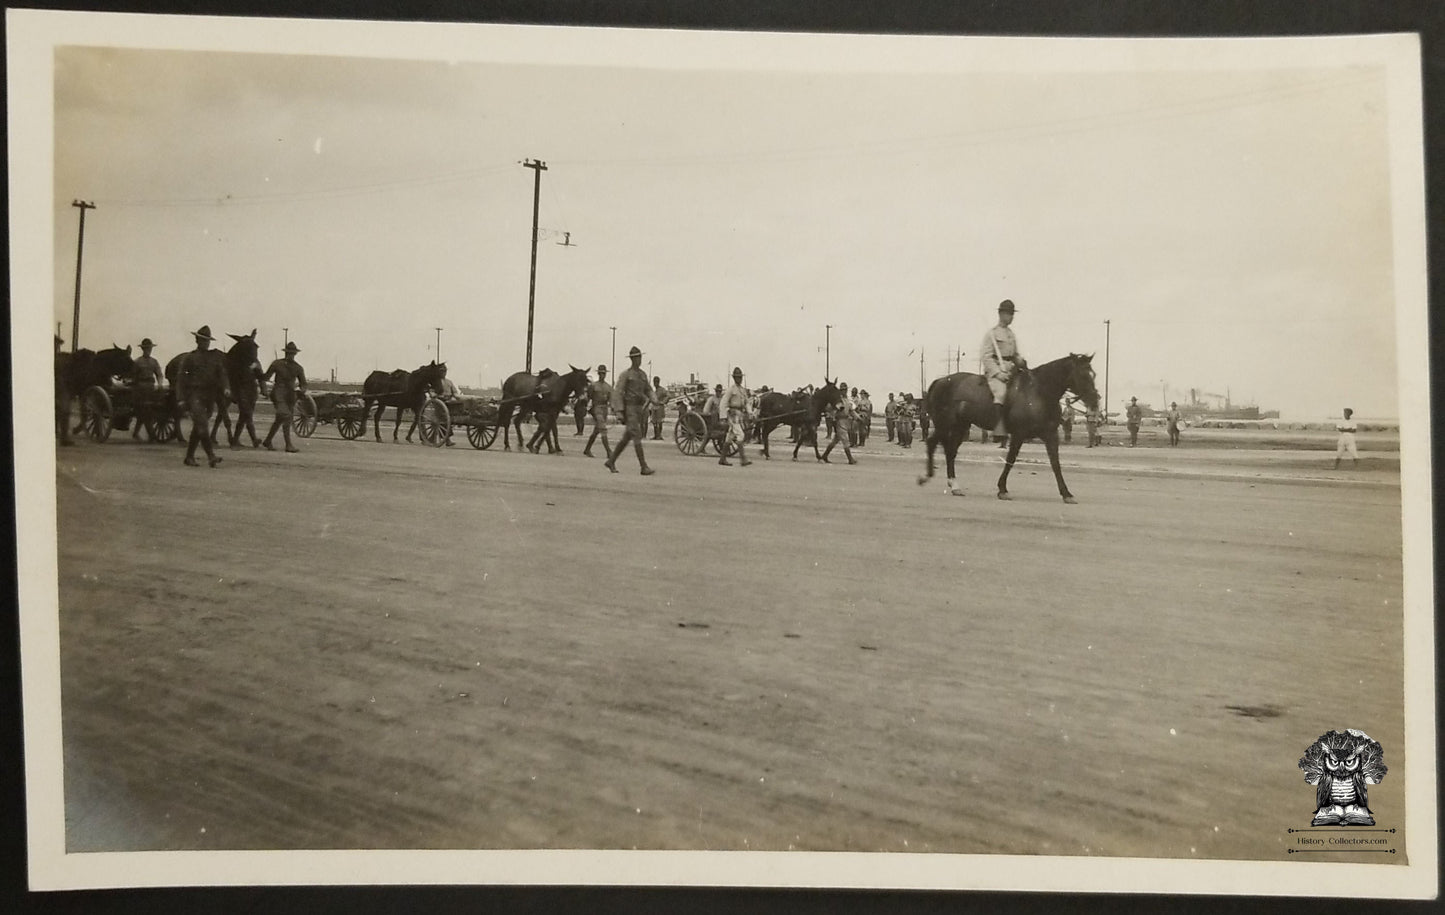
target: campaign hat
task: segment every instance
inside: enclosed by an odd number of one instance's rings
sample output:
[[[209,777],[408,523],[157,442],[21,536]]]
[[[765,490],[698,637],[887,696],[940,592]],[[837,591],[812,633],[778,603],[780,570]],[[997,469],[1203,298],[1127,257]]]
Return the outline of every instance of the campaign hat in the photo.
[[[1005,299],[999,304],[998,309],[999,312],[1006,312],[1011,314],[1015,312],[1016,308],[1011,299]]]
[[[198,339],[204,339],[210,341],[214,341],[216,338],[211,335],[211,331],[208,325],[202,325],[201,328],[194,332],[192,335]]]
[[[142,348],[147,347],[152,347],[155,345],[153,341],[149,337],[145,337],[139,344]]]
[[[596,371],[600,375],[607,374],[607,366],[604,364],[599,364]]]
[[[293,342],[287,342],[284,348],[284,351],[289,354],[299,353],[299,347]]]
[[[629,357],[640,357],[644,353],[636,346],[632,346],[628,352]]]

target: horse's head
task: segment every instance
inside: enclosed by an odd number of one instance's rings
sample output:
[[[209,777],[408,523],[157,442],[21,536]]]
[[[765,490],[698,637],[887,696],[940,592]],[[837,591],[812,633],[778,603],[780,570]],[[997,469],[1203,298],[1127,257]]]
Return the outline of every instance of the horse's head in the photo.
[[[245,365],[250,365],[258,362],[258,346],[256,342],[257,329],[253,329],[249,335],[226,334],[235,342],[228,352],[235,359]]]
[[[587,392],[590,381],[587,369],[574,366],[569,364],[570,371],[564,378],[565,388],[569,396],[581,396]]]
[[[1097,410],[1099,397],[1095,384],[1095,374],[1092,364],[1093,354],[1085,355],[1071,353],[1068,358],[1069,364],[1069,372],[1066,384],[1067,389],[1079,396],[1090,410]]]
[[[134,365],[130,345],[123,349],[114,344],[109,348],[95,353],[90,363],[94,368],[96,376],[102,378],[113,376],[119,376],[128,377],[134,372]]]
[[[433,361],[428,364],[420,367],[412,375],[419,383],[439,393],[441,389],[441,379],[446,375],[447,369],[446,363]]]
[[[809,399],[809,408],[810,416],[814,421],[827,409],[839,405],[842,401],[841,389],[836,385],[836,379],[830,380],[825,379],[825,384],[813,391]]]

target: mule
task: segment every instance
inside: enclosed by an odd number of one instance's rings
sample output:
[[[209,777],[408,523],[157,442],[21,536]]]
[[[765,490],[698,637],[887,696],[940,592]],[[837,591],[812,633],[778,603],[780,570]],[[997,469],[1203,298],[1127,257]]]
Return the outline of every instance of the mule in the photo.
[[[504,380],[498,422],[504,433],[504,450],[510,451],[510,432],[515,429],[519,445],[534,454],[539,452],[541,442],[545,441],[551,454],[561,454],[561,449],[557,434],[557,420],[569,397],[585,396],[589,382],[587,370],[569,365],[569,372],[564,375],[545,368],[535,375],[527,372],[514,373]],[[538,429],[524,445],[521,425],[529,415],[535,417]]]
[[[1068,505],[1077,503],[1062,477],[1058,456],[1062,396],[1067,390],[1081,398],[1090,409],[1096,409],[1098,401],[1091,355],[1072,354],[1031,369],[1022,365],[1009,382],[1003,421],[1009,439],[1005,466],[997,482],[997,498],[1008,500],[1007,479],[1023,443],[1036,437],[1044,442],[1061,497]],[[972,425],[986,431],[996,427],[1000,410],[983,376],[970,373],[956,373],[936,379],[925,394],[925,408],[933,423],[927,435],[926,474],[917,479],[921,486],[934,476],[934,449],[942,443],[946,461],[948,493],[963,496],[955,481],[955,462],[958,446]]]
[[[129,345],[123,349],[113,344],[111,348],[99,351],[80,349],[70,353],[61,352],[56,354],[54,367],[56,430],[62,444],[72,444],[72,435],[84,430],[84,409],[82,404],[80,424],[72,428],[70,424],[70,401],[82,396],[87,389],[93,386],[110,389],[113,377],[130,378],[134,372],[134,362]]]
[[[428,390],[441,394],[441,379],[446,373],[446,364],[433,361],[410,372],[400,369],[389,372],[378,370],[371,372],[363,383],[362,395],[364,407],[359,435],[364,435],[367,416],[374,411],[375,440],[381,442],[381,426],[384,413],[389,406],[397,410],[392,442],[399,443],[399,431],[404,412],[411,409],[413,416],[405,441],[411,442],[417,427],[422,408],[426,401]]]
[[[255,328],[249,335],[228,334],[236,343],[224,354],[224,363],[231,394],[229,401],[223,398],[219,401],[211,432],[212,440],[217,441],[216,432],[224,423],[229,446],[234,449],[240,447],[240,435],[243,429],[249,433],[252,447],[259,447],[260,441],[254,426],[253,415],[259,397],[260,381],[264,373],[259,362]],[[237,406],[238,415],[234,430],[229,415],[229,406],[232,402]]]
[[[818,461],[824,461],[817,443],[817,428],[828,408],[841,404],[842,396],[835,380],[826,380],[824,385],[809,394],[800,390],[788,395],[777,391],[764,394],[759,401],[757,427],[764,458],[770,460],[769,435],[778,425],[787,425],[797,435],[792,460],[797,460],[799,449],[805,441],[810,441]]]

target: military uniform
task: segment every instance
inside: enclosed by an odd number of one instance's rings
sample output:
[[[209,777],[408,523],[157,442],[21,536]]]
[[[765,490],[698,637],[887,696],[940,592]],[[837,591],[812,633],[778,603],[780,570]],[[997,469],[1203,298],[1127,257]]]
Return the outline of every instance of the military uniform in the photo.
[[[1138,434],[1142,417],[1142,411],[1137,402],[1137,398],[1131,398],[1131,402],[1126,410],[1126,423],[1130,438],[1130,447],[1134,447],[1137,443]]]
[[[620,409],[625,427],[623,435],[615,449],[611,451],[605,465],[612,472],[618,472],[615,465],[616,460],[629,441],[633,443],[643,475],[650,475],[654,472],[646,463],[642,445],[652,408],[657,402],[647,376],[640,366],[641,351],[635,345],[628,353],[634,364],[621,373],[612,394],[611,402],[614,409]]]
[[[288,342],[286,348],[286,358],[274,360],[261,378],[262,383],[274,378],[270,394],[275,416],[273,423],[262,444],[268,449],[272,448],[272,441],[279,428],[282,432],[286,451],[292,453],[298,452],[292,443],[290,434],[293,414],[299,395],[307,390],[307,381],[302,367],[294,361],[294,355],[300,351],[294,342]]]
[[[747,466],[752,462],[746,457],[743,447],[746,440],[744,425],[750,395],[742,385],[742,369],[735,369],[733,373],[733,382],[720,403],[720,411],[725,411],[728,425],[724,441],[724,452],[718,464],[729,465],[726,455],[729,442],[736,442],[742,466]]]
[[[610,454],[610,444],[608,440],[608,413],[614,393],[613,386],[606,381],[606,365],[599,365],[597,370],[599,375],[598,380],[590,383],[586,397],[578,399],[586,401],[590,408],[593,430],[584,449],[584,456],[592,457],[591,447],[600,436],[605,452]]]
[[[202,446],[213,468],[222,461],[215,453],[210,430],[211,411],[222,399],[229,400],[231,395],[223,353],[200,345],[199,341],[214,342],[208,326],[204,326],[194,333],[198,343],[197,349],[185,354],[179,364],[176,380],[176,398],[192,421],[192,428],[188,443],[185,464],[196,465],[195,452],[198,444]]]
[[[822,454],[823,461],[828,462],[828,456],[836,445],[841,443],[850,465],[858,463],[852,455],[850,447],[850,437],[854,426],[855,412],[852,402],[845,393],[840,401],[831,411],[833,422],[832,438]]]

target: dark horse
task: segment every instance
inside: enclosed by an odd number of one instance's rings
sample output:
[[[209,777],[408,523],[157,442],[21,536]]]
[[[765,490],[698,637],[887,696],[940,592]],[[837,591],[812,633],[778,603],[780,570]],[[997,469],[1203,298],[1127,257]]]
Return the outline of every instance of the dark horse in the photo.
[[[1090,355],[1071,354],[1033,369],[1020,367],[1009,384],[1004,422],[1009,438],[1005,467],[997,482],[999,499],[1009,499],[1006,482],[1023,442],[1035,438],[1043,440],[1061,495],[1066,503],[1076,503],[1062,477],[1058,456],[1058,430],[1061,419],[1060,400],[1067,389],[1081,398],[1091,410],[1097,408],[1098,399]],[[927,473],[917,480],[921,486],[934,475],[934,448],[941,443],[945,451],[948,492],[957,495],[964,495],[955,485],[954,465],[959,444],[972,424],[986,431],[995,428],[999,409],[983,376],[967,373],[956,373],[936,379],[925,394],[925,407],[933,422],[927,441]]]
[[[816,459],[821,462],[823,458],[817,443],[817,428],[827,408],[841,403],[842,395],[834,380],[827,380],[810,395],[801,391],[789,395],[774,391],[763,395],[759,402],[756,428],[765,459],[770,459],[768,440],[770,434],[778,425],[787,425],[797,433],[793,459],[797,459],[798,452],[804,440],[811,440]]]
[[[428,390],[440,393],[440,381],[446,371],[446,364],[434,361],[411,372],[399,369],[391,372],[377,370],[370,373],[363,383],[362,397],[365,405],[359,435],[363,434],[367,415],[375,404],[375,439],[381,443],[381,422],[386,408],[395,407],[397,412],[392,441],[397,442],[403,413],[408,409],[414,413],[406,438],[408,442],[412,440]]]
[[[240,448],[240,434],[243,429],[249,433],[252,447],[258,447],[260,443],[253,424],[253,414],[259,395],[259,383],[263,373],[258,356],[258,349],[255,338],[257,332],[254,328],[249,335],[227,334],[236,342],[225,354],[224,359],[227,376],[231,391],[231,401],[221,400],[218,404],[217,414],[211,430],[211,439],[216,440],[216,432],[224,422],[230,448]],[[238,418],[233,430],[229,415],[229,403],[236,403],[238,410]]]
[[[71,433],[82,431],[84,423],[84,407],[82,402],[81,424],[72,429],[69,421],[71,400],[80,396],[90,387],[97,386],[108,389],[111,385],[111,377],[118,376],[129,379],[134,372],[134,363],[129,346],[123,349],[113,344],[111,348],[97,352],[83,348],[71,353],[56,353],[54,370],[55,392],[56,430],[62,445],[73,444]]]
[[[538,453],[540,442],[546,441],[550,453],[561,454],[556,431],[557,419],[570,396],[584,396],[589,384],[588,370],[569,365],[570,371],[563,376],[547,368],[535,375],[525,372],[514,373],[504,381],[498,423],[504,431],[504,450],[510,451],[510,427],[514,424],[520,448],[522,444],[521,423],[529,412],[537,418],[537,429],[525,446],[532,453]]]

